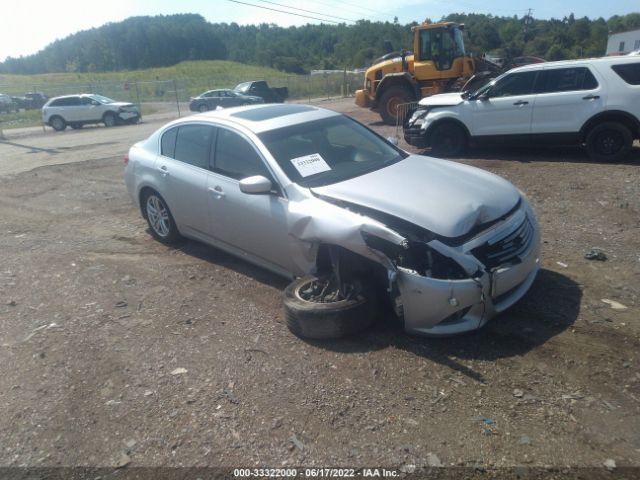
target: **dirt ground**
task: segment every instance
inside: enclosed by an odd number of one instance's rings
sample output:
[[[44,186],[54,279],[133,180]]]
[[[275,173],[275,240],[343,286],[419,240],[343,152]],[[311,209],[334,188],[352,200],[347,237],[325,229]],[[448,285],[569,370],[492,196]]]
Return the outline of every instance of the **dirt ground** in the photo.
[[[0,367],[0,467],[107,466],[130,472],[137,467],[388,467],[399,473],[423,472],[430,467],[470,467],[473,473],[532,466],[561,477],[575,467],[587,467],[584,479],[596,474],[640,476],[640,150],[637,146],[626,164],[594,164],[576,149],[475,150],[458,160],[504,176],[529,196],[542,231],[541,273],[526,298],[478,332],[454,338],[430,339],[408,336],[385,320],[358,337],[326,342],[303,341],[290,333],[283,322],[281,295],[287,281],[205,245],[190,241],[171,249],[153,240],[124,188],[122,154],[168,119],[159,114],[138,125],[108,129],[101,127],[58,133],[36,129],[4,132],[8,140],[0,142]],[[388,137],[396,131],[347,99],[322,104],[349,114]],[[604,263],[583,258],[595,246],[609,257]]]

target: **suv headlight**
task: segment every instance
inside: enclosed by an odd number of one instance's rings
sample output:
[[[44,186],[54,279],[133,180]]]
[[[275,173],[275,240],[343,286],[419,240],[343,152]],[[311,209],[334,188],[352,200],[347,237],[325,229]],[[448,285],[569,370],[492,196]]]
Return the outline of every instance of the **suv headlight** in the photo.
[[[409,125],[421,125],[428,114],[430,110],[428,107],[419,107],[413,114],[409,120]]]

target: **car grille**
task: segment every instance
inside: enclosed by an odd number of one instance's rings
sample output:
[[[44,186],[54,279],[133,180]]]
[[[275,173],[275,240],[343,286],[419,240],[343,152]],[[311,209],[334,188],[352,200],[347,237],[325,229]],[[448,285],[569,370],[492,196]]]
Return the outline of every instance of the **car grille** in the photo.
[[[527,217],[521,224],[502,238],[491,240],[472,250],[473,254],[489,269],[493,269],[501,266],[520,263],[522,257],[529,249],[533,240],[534,234],[534,228]]]

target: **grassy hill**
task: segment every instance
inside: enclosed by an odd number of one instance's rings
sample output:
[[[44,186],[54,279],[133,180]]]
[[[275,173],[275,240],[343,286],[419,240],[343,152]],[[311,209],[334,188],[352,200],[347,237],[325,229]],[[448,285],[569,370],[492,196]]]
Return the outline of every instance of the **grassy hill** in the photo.
[[[33,75],[0,75],[0,93],[13,94],[21,94],[34,88],[45,91],[50,90],[59,90],[60,86],[93,85],[103,83],[137,82],[177,80],[181,82],[187,89],[199,92],[205,89],[231,87],[243,81],[255,79],[272,79],[287,78],[287,74],[271,68],[243,64],[230,61],[186,61],[170,67],[156,68],[140,70],[99,73],[57,73]]]

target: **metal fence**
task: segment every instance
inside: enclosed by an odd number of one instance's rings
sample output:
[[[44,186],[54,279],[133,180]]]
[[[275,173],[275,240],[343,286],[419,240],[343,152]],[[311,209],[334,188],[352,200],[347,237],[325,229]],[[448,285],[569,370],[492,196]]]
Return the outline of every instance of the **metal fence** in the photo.
[[[396,126],[396,130],[395,134],[397,138],[401,138],[400,137],[401,130],[405,122],[415,110],[418,105],[418,101],[414,101],[397,105]]]
[[[99,94],[120,101],[125,101],[139,105],[143,113],[152,113],[159,110],[167,112],[172,110],[179,116],[184,113],[190,98],[211,89],[230,88],[236,86],[222,83],[214,77],[194,77],[162,80],[157,79],[81,82],[48,83],[44,84],[32,83],[16,83],[0,85],[0,93],[12,96],[22,96],[27,92],[42,92],[51,97],[70,94],[87,93]],[[289,92],[289,100],[301,102],[324,98],[328,99],[352,96],[361,85],[363,80],[363,74],[359,72],[336,71],[305,75],[280,76],[271,78],[253,78],[244,80],[266,80],[271,87],[287,87]],[[7,114],[0,113],[0,121],[4,121],[4,129],[24,123],[22,116],[31,118],[35,114],[28,115],[24,112],[17,112],[8,119]]]

